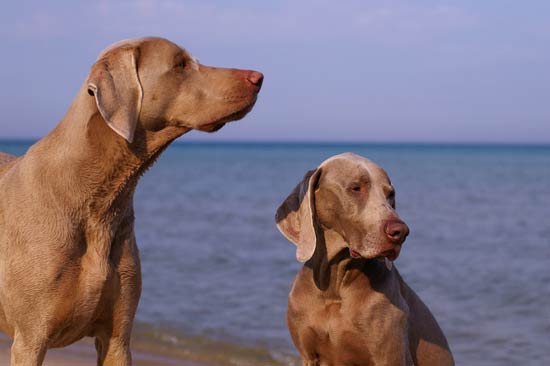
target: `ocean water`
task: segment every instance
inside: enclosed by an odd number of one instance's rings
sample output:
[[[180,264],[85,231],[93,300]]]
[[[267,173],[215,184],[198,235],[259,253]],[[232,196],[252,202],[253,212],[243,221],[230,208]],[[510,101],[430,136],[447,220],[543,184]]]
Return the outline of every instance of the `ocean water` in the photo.
[[[136,319],[134,338],[139,342],[224,365],[297,365],[296,353],[289,337],[285,321],[286,300],[290,285],[300,266],[295,260],[295,249],[276,229],[273,217],[277,207],[307,171],[334,154],[349,151],[368,157],[385,168],[397,190],[397,210],[412,230],[396,263],[403,277],[431,309],[446,334],[458,365],[500,366],[505,365],[550,365],[550,146],[327,144],[196,143],[174,143],[140,181],[135,198],[137,236],[142,257],[143,291]],[[0,141],[0,151],[23,154],[30,143]]]

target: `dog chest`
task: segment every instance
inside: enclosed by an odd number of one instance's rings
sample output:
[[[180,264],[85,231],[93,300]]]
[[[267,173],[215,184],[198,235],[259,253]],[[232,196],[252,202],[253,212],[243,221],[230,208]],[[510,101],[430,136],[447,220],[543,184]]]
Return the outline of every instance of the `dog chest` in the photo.
[[[407,312],[398,305],[393,304],[384,293],[374,292],[366,293],[362,291],[362,296],[344,296],[338,299],[327,299],[320,295],[316,296],[310,293],[306,299],[301,292],[289,301],[289,324],[296,330],[298,342],[297,347],[301,349],[302,354],[316,355],[320,365],[357,366],[365,366],[378,364],[407,365],[408,353],[407,328]]]

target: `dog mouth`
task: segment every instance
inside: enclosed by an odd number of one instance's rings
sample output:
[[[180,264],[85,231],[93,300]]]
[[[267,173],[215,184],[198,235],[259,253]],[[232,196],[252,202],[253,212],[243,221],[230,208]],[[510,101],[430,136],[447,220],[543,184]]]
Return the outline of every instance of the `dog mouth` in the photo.
[[[349,252],[351,257],[354,258],[360,258],[382,260],[382,261],[386,259],[393,262],[393,261],[397,259],[399,252],[397,249],[389,249],[371,256],[364,256],[358,251],[350,247],[349,248]]]
[[[398,254],[396,250],[391,249],[385,251],[381,253],[377,256],[370,258],[365,258],[368,259],[374,259],[385,264],[387,270],[390,271],[393,269],[393,261],[397,258]],[[350,256],[355,259],[363,257],[362,256],[359,252],[355,250],[350,247],[349,249],[350,255]]]
[[[255,104],[257,98],[253,98],[253,100],[240,109],[212,122],[202,125],[198,130],[205,132],[215,132],[221,129],[226,123],[239,120],[243,118],[251,111]]]
[[[397,250],[393,249],[392,249],[382,252],[378,257],[377,255],[376,259],[382,259],[386,258],[391,261],[393,261],[398,257],[398,253]]]
[[[220,122],[216,121],[217,122],[210,123],[200,128],[199,130],[204,132],[208,132],[210,133],[215,132],[219,130],[223,127],[224,127],[225,123]]]
[[[361,254],[353,249],[351,248],[349,248],[350,256],[353,258],[360,258],[361,256]]]

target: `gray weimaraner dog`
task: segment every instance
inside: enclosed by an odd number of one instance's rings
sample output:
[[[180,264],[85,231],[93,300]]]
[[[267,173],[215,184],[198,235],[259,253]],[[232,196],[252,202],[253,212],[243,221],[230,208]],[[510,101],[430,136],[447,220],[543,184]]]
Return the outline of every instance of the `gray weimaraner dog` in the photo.
[[[66,346],[86,336],[95,337],[99,365],[131,365],[129,345],[131,329],[141,290],[140,261],[134,233],[133,194],[139,178],[174,139],[193,129],[210,132],[220,129],[225,123],[242,118],[253,108],[264,76],[256,71],[216,68],[203,65],[176,44],[162,38],[143,38],[117,43],[102,52],[65,116],[52,132],[32,146],[24,156],[17,158],[0,154],[0,222],[0,329],[12,338],[11,366],[34,366],[42,364],[47,348]]]
[[[301,355],[303,366],[340,366],[397,365],[440,366],[453,365],[454,361],[444,334],[427,307],[404,281],[393,264],[409,231],[408,227],[399,217],[395,210],[395,192],[384,170],[369,160],[347,152],[328,159],[315,170],[309,172],[278,209],[276,216],[277,226],[287,239],[297,245],[297,259],[306,264],[297,275],[289,296],[287,319],[292,338]]]

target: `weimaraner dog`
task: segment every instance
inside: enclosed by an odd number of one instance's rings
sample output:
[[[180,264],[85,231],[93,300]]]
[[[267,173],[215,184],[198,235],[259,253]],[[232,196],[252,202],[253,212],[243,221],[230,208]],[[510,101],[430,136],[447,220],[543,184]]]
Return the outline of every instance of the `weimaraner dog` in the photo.
[[[144,38],[117,43],[102,52],[66,114],[56,128],[30,148],[22,158],[0,155],[0,212],[0,329],[12,338],[11,366],[34,366],[42,364],[47,348],[66,346],[86,336],[95,337],[99,365],[131,365],[130,333],[141,290],[140,261],[134,233],[133,195],[138,180],[173,140],[192,129],[210,132],[220,129],[225,123],[242,118],[253,108],[264,76],[256,71],[216,68],[203,65],[176,44],[162,38]]]
[[[292,338],[300,353],[303,366],[359,366],[378,365],[397,366],[401,365],[440,366],[453,365],[454,361],[445,336],[427,307],[404,281],[393,264],[409,231],[408,227],[399,217],[395,209],[395,191],[385,171],[368,159],[349,153],[335,156],[325,161],[315,170],[308,173],[279,208],[276,215],[277,226],[287,239],[297,246],[297,259],[305,264],[297,276],[290,292],[287,313],[287,320]]]

